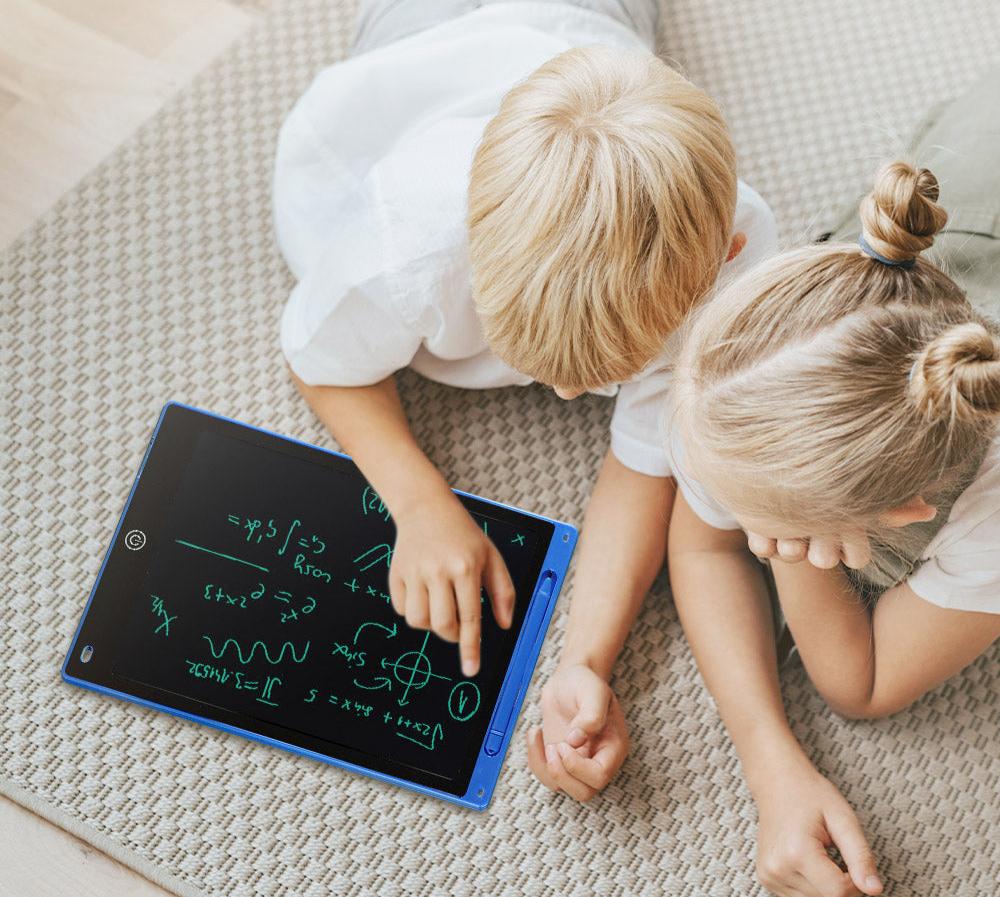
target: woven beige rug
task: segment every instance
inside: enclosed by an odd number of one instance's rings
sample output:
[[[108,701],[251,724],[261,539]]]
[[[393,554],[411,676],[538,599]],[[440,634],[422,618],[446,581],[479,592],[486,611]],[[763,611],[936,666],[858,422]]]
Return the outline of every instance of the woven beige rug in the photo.
[[[662,581],[649,599],[619,663],[614,683],[630,723],[635,748],[615,781],[588,805],[546,791],[526,769],[522,737],[537,712],[539,686],[556,664],[569,597],[560,601],[492,806],[479,815],[289,754],[68,686],[58,677],[61,663],[160,406],[171,397],[322,444],[331,442],[286,378],[278,343],[278,319],[291,282],[271,238],[269,184],[276,128],[315,70],[342,54],[353,10],[332,0],[285,1],[44,218],[0,262],[2,590],[3,698],[0,702],[0,788],[180,893],[210,895],[667,895],[761,895],[753,874],[755,815],[733,751],[695,670]],[[1000,48],[1000,9],[992,0],[843,0],[824,4],[787,0],[671,0],[665,7],[663,49],[724,103],[742,153],[744,177],[772,202],[788,239],[805,232],[816,215],[862,185],[878,160],[897,146],[928,103],[965,87]],[[1000,653],[996,649],[936,693],[891,720],[849,724],[828,713],[796,666],[782,677],[794,727],[822,769],[841,785],[866,824],[893,895],[994,895],[1000,867]],[[454,485],[578,523],[603,449],[610,403],[594,396],[565,403],[539,388],[463,393],[404,375],[403,390],[418,436]]]

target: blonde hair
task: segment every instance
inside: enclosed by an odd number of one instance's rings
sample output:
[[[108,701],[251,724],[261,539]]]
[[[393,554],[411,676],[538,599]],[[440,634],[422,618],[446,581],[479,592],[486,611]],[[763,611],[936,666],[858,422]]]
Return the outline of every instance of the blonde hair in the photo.
[[[593,47],[571,49],[548,61],[505,95],[499,110],[486,127],[471,167],[468,221],[474,297],[487,342],[498,357],[542,383],[582,390],[631,377],[651,361],[694,303],[713,286],[729,246],[736,202],[735,154],[720,110],[706,94],[649,52]]]
[[[675,369],[675,422],[682,432],[689,468],[719,500],[736,514],[782,520],[802,535],[838,531],[845,525],[862,525],[886,543],[905,551],[905,536],[879,524],[879,515],[919,495],[932,504],[967,480],[993,438],[1000,409],[1000,325],[975,311],[955,281],[921,255],[948,217],[938,203],[938,184],[931,171],[896,162],[884,166],[860,208],[864,237],[875,252],[911,268],[887,265],[866,254],[857,243],[817,244],[782,253],[732,282],[693,316]]]

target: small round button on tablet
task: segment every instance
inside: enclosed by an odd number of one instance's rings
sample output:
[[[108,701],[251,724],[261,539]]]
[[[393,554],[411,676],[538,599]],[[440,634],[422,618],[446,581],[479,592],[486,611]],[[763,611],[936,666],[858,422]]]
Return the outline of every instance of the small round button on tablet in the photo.
[[[131,550],[140,550],[146,545],[146,536],[144,532],[137,529],[133,529],[128,532],[124,539],[124,543],[127,548]]]

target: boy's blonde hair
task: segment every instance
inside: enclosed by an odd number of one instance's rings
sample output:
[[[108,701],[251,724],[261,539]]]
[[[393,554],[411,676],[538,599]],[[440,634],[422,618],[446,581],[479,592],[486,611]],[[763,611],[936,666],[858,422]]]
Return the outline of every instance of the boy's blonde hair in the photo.
[[[551,59],[507,93],[477,148],[471,169],[468,219],[474,296],[487,342],[499,358],[541,382],[576,390],[631,378],[661,351],[665,340],[695,302],[713,286],[730,243],[736,200],[735,154],[722,116],[714,101],[650,52],[593,47],[571,49]]]
[[[838,531],[859,523],[886,543],[905,551],[905,536],[879,524],[880,515],[920,495],[932,505],[975,471],[994,435],[1000,408],[1000,325],[975,312],[957,283],[921,256],[948,217],[938,203],[938,183],[930,171],[894,161],[879,172],[872,192],[861,204],[862,233],[874,251],[895,262],[913,261],[912,268],[884,265],[853,243],[816,244],[780,254],[732,282],[692,317],[676,368],[674,414],[684,440],[689,468],[734,514],[782,520],[801,535]]]

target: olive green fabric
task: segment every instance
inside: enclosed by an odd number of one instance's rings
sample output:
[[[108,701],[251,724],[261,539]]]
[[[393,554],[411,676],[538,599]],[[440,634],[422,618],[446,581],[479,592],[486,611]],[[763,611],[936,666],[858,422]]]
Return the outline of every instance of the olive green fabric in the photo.
[[[933,171],[940,184],[939,203],[948,211],[948,221],[925,255],[945,270],[966,292],[971,303],[981,311],[1000,319],[1000,65],[989,69],[966,91],[951,100],[936,104],[916,130],[903,155],[910,162]],[[833,240],[856,240],[860,232],[860,222],[857,212],[859,195],[822,238]]]
[[[974,307],[993,318],[1000,318],[1000,66],[988,69],[968,90],[953,98],[935,104],[915,130],[901,157],[934,173],[940,184],[939,203],[948,211],[948,220],[926,256],[948,273],[963,288]],[[922,552],[948,519],[953,504],[973,479],[988,446],[977,457],[969,459],[964,473],[948,491],[934,500],[939,513],[931,520],[909,525],[906,555],[888,546],[873,545],[873,563],[860,572],[843,568],[867,601],[874,601],[882,591],[904,580],[916,569]],[[856,242],[862,227],[857,209],[862,196],[850,199],[843,211],[817,239]]]

